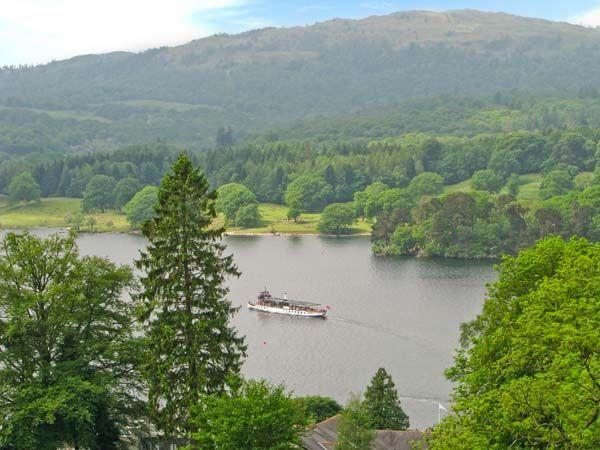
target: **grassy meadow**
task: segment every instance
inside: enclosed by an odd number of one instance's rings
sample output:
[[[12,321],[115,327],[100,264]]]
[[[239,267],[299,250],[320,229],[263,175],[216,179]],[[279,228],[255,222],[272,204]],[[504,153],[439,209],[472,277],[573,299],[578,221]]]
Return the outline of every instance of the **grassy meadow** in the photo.
[[[104,213],[82,214],[81,209],[81,200],[72,198],[44,198],[39,202],[24,204],[11,205],[4,199],[0,199],[0,228],[41,228],[46,227],[69,228],[77,228],[78,224],[80,231],[89,232],[124,232],[132,230],[123,213],[110,210]],[[310,213],[302,214],[296,222],[286,220],[287,209],[284,205],[262,204],[258,207],[262,216],[262,223],[260,227],[248,229],[233,227],[228,227],[227,233],[233,234],[317,234],[316,226],[320,219],[320,213]],[[368,234],[372,230],[369,222],[357,221],[352,228],[353,234]],[[223,225],[224,219],[220,214],[215,225]]]
[[[129,231],[130,227],[124,214],[113,211],[102,213],[85,214],[81,213],[81,200],[72,198],[44,198],[39,202],[25,204],[9,205],[5,199],[0,199],[0,228],[41,228],[45,227],[76,228],[78,223],[81,231],[99,232],[116,231]]]
[[[262,217],[262,223],[260,227],[256,228],[243,229],[234,227],[228,228],[228,234],[313,234],[317,234],[317,225],[320,219],[321,213],[304,213],[295,221],[289,221],[286,216],[288,210],[287,206],[275,204],[262,204],[258,207]],[[370,234],[371,230],[371,222],[358,220],[351,228],[353,234]]]
[[[540,189],[542,177],[541,173],[530,173],[530,174],[519,175],[519,192],[517,198],[522,202],[530,206],[531,206],[540,201],[541,201],[540,194]],[[444,193],[463,192],[469,192],[473,191],[470,179],[458,183],[444,187]]]

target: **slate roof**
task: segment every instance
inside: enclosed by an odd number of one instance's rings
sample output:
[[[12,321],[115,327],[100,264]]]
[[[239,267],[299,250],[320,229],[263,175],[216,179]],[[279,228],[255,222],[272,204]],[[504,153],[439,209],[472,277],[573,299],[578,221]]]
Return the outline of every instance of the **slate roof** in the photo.
[[[336,415],[317,424],[302,437],[302,445],[305,450],[333,450],[337,439],[337,426],[341,415]],[[412,450],[412,442],[421,440],[426,436],[424,432],[416,430],[408,430],[404,431],[392,430],[377,430],[375,438],[372,444],[372,450]],[[425,444],[424,448],[428,448]]]

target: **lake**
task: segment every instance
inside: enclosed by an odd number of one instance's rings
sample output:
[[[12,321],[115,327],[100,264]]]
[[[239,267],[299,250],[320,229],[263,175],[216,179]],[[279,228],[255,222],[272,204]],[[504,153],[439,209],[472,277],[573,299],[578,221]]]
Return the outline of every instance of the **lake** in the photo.
[[[378,368],[383,366],[392,375],[413,428],[424,428],[438,422],[438,401],[448,406],[451,384],[444,378],[443,370],[452,364],[453,351],[458,345],[460,323],[474,318],[481,309],[485,293],[485,284],[495,279],[492,262],[415,258],[381,258],[372,256],[369,238],[359,237],[347,238],[266,236],[227,236],[226,243],[243,275],[230,281],[230,300],[241,308],[233,323],[246,337],[248,354],[243,371],[248,378],[264,378],[277,383],[283,382],[298,395],[327,395],[345,403],[350,394],[363,391]],[[276,297],[287,291],[290,298],[319,302],[330,307],[327,320],[272,315],[248,310],[244,305],[265,287]],[[120,264],[130,264],[145,244],[144,237],[126,234],[82,234],[78,240],[82,254],[105,256]],[[37,233],[47,234],[50,230],[38,230]]]

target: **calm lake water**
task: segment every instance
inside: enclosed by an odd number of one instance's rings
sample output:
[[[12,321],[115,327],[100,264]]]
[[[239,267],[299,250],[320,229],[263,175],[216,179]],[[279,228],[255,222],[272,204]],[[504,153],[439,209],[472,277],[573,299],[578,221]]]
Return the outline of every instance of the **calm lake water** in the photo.
[[[312,236],[290,237],[229,237],[225,239],[243,276],[229,281],[231,302],[243,306],[266,286],[275,296],[287,292],[291,298],[320,302],[331,307],[328,320],[310,319],[257,313],[242,307],[233,322],[246,338],[249,355],[244,365],[244,375],[253,378],[265,378],[277,383],[283,382],[298,395],[328,395],[344,403],[351,393],[363,391],[377,369],[384,366],[392,375],[413,428],[424,428],[437,422],[439,401],[447,406],[451,387],[442,372],[451,365],[453,352],[458,344],[460,323],[474,318],[480,310],[485,292],[485,284],[496,278],[491,263],[479,261],[407,258],[377,258],[372,256],[369,238],[329,238]],[[84,234],[79,237],[80,252],[107,257],[120,264],[130,264],[146,242],[142,237],[125,234]],[[38,230],[39,234],[48,234],[50,230]]]

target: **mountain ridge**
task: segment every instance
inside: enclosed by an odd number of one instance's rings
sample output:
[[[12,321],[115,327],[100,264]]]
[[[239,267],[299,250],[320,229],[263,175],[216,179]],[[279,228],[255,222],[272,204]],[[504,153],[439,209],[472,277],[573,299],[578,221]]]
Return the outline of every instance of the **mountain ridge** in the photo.
[[[600,79],[600,30],[571,24],[475,10],[454,10],[445,12],[411,11],[358,19],[334,19],[304,27],[278,28],[271,27],[237,34],[220,34],[198,39],[176,47],[162,47],[138,53],[124,52],[78,56],[70,59],[22,69],[6,68],[0,72],[0,132],[8,129],[12,141],[0,138],[0,150],[19,151],[28,148],[26,122],[41,121],[44,128],[58,129],[70,149],[112,148],[116,145],[159,139],[186,146],[199,147],[211,144],[218,127],[231,125],[240,137],[306,119],[356,114],[369,110],[393,108],[406,99],[441,96],[479,96],[510,89],[572,93]],[[53,132],[42,130],[51,140]]]

